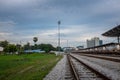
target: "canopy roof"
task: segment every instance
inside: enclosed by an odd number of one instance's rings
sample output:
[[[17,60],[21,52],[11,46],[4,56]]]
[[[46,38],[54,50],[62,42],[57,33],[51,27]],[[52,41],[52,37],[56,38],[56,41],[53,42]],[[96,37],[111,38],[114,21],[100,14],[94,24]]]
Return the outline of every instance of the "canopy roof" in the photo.
[[[120,36],[120,25],[119,25],[114,28],[102,34],[103,36],[112,37],[116,37]]]
[[[85,49],[92,49],[102,47],[112,46],[115,45],[119,45],[119,43],[108,43],[106,44],[105,44],[98,46],[87,48]]]
[[[107,47],[111,46],[120,45],[119,43],[109,43],[105,44],[98,46],[91,47],[82,49],[80,50],[92,49],[103,47]]]

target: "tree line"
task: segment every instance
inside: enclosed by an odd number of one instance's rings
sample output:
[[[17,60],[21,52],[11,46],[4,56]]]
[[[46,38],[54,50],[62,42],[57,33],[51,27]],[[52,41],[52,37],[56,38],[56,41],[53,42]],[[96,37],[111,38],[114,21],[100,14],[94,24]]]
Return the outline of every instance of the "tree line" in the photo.
[[[24,52],[24,50],[31,50],[40,49],[46,52],[47,53],[49,53],[51,51],[57,51],[58,49],[58,47],[55,47],[51,44],[43,44],[45,43],[40,44],[36,44],[36,41],[33,37],[33,41],[35,41],[35,44],[33,45],[32,46],[29,42],[23,45],[23,46],[20,44],[12,44],[7,41],[8,40],[2,41],[0,41],[0,46],[4,48],[4,50],[2,51],[9,53],[20,52]],[[62,50],[61,47],[60,49]]]

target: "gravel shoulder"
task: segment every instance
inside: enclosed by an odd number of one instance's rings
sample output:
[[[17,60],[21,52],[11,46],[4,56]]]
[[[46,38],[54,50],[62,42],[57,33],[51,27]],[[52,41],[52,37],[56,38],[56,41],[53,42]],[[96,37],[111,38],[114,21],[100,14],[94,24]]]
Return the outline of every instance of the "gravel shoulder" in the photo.
[[[66,60],[66,55],[64,55],[64,56],[56,65],[51,71],[47,76],[46,74],[46,77],[42,80],[64,80],[65,74]]]

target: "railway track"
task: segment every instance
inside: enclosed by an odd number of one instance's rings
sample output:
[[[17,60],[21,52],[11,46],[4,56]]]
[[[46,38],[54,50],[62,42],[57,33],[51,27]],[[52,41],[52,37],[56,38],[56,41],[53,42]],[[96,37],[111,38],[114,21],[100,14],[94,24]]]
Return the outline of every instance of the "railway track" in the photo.
[[[97,71],[92,68],[88,65],[86,65],[86,64],[75,57],[74,57],[71,55],[67,55],[67,60],[68,60],[66,64],[68,65],[66,65],[67,69],[66,67],[67,70],[65,78],[65,80],[110,80],[110,79]]]
[[[120,59],[113,57],[115,58],[107,56],[94,55],[83,54],[79,54],[79,55],[91,57],[96,58],[107,60],[116,62],[120,62]]]
[[[76,70],[74,65],[69,56],[70,55],[67,55],[67,59],[66,68],[66,75],[65,73],[66,77],[65,75],[65,80],[79,80],[79,76]]]

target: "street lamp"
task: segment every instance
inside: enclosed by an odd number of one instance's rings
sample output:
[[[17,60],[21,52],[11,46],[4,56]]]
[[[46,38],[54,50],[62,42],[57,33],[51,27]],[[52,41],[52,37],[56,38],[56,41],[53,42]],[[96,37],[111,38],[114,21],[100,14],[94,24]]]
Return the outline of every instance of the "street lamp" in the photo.
[[[61,21],[59,19],[58,24],[58,50],[60,54],[60,27]]]

